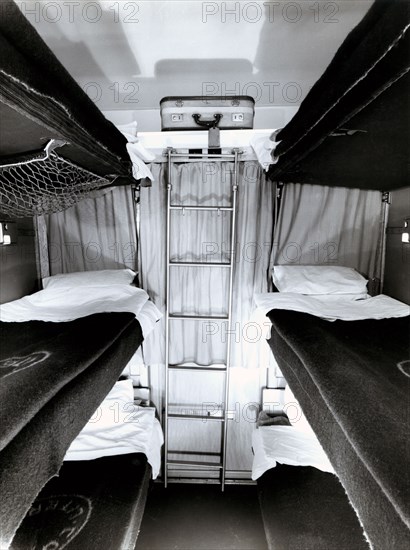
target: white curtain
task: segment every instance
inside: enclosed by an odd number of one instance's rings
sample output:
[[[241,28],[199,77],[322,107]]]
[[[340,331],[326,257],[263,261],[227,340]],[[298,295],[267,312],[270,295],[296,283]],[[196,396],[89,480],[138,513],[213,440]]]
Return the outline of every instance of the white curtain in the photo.
[[[240,162],[239,167],[237,210],[237,231],[234,249],[233,324],[231,366],[257,367],[248,360],[247,345],[263,338],[255,325],[250,322],[254,306],[253,297],[256,292],[265,292],[268,288],[269,261],[272,250],[274,195],[274,187],[256,162]],[[154,164],[150,167],[156,180],[151,188],[141,188],[140,270],[142,284],[161,311],[165,311],[166,267],[166,201],[167,165]],[[170,232],[170,255],[172,260],[204,262],[228,261],[230,256],[230,212],[189,211],[173,211]],[[174,313],[213,315],[226,313],[229,270],[225,268],[189,267],[172,267],[171,272],[170,311]],[[186,205],[229,206],[233,179],[233,163],[199,162],[172,165],[172,203]],[[170,363],[192,361],[203,365],[226,360],[227,322],[183,321],[174,320],[170,336]],[[165,359],[165,322],[161,321],[161,326],[150,335],[145,344],[144,352],[147,364],[163,364]]]
[[[353,267],[370,279],[378,279],[380,275],[380,251],[381,223],[383,211],[382,196],[380,192],[345,188],[302,184],[285,184],[275,235],[272,264],[298,264],[313,265],[332,264]]]
[[[50,275],[64,273],[128,267],[135,270],[137,266],[137,249],[136,226],[133,201],[133,189],[127,186],[98,192],[92,197],[82,200],[72,207],[64,211],[45,216],[48,238],[48,251],[50,270]]]

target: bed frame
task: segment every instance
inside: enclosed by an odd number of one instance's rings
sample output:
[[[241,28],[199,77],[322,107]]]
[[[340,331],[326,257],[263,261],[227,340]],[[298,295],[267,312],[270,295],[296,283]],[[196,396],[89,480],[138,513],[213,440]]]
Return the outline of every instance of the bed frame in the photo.
[[[410,383],[408,374],[410,318],[329,322],[303,313],[275,310],[267,314],[273,325],[269,344],[282,372],[329,458],[353,506],[374,549],[405,548],[410,545],[410,489],[408,465],[409,417],[409,399]]]

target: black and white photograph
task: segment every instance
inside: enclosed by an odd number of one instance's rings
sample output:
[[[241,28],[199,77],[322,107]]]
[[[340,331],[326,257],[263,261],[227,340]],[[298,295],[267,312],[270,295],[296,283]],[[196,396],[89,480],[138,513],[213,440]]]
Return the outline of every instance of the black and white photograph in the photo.
[[[408,550],[410,541],[410,0],[25,0],[0,0],[0,550]]]

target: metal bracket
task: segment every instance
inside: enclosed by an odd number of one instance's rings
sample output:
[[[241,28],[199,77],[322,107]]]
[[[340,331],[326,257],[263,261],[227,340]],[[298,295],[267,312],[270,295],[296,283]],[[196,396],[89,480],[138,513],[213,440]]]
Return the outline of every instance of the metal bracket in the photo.
[[[219,128],[215,127],[211,128],[209,128],[208,133],[208,149],[219,149],[220,147],[220,132]]]
[[[7,157],[0,158],[0,168],[5,168],[13,166],[19,166],[24,164],[28,164],[34,162],[45,161],[50,157],[50,153],[56,148],[61,147],[67,144],[66,141],[54,139],[50,139],[50,141],[45,145],[44,149],[30,152],[26,153],[21,153]]]
[[[391,196],[390,192],[383,192],[382,195],[382,202],[384,203],[391,204]]]

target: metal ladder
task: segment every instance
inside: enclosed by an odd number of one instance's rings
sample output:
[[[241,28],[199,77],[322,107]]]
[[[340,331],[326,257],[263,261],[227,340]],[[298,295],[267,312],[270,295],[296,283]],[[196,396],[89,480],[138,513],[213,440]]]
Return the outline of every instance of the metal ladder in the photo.
[[[190,154],[177,152],[173,149],[169,148],[167,152],[168,171],[167,192],[167,214],[166,229],[167,233],[166,256],[167,271],[166,276],[166,349],[165,366],[166,370],[164,420],[164,484],[166,488],[169,481],[169,466],[177,466],[210,471],[219,470],[219,477],[222,490],[224,490],[226,466],[228,416],[229,377],[231,354],[232,300],[234,265],[234,252],[236,233],[236,211],[238,180],[238,158],[241,152],[235,149],[230,153],[196,153]],[[216,211],[231,212],[230,235],[230,255],[229,262],[190,262],[170,261],[170,229],[172,212],[177,210]],[[170,311],[171,277],[171,270],[179,266],[188,267],[211,267],[225,268],[229,270],[229,289],[227,315],[221,316],[203,316],[174,314]],[[199,205],[187,206],[171,203],[172,179],[172,161],[189,162],[205,161],[233,161],[232,192],[230,206],[203,206]],[[169,363],[169,353],[170,333],[174,320],[189,320],[216,321],[223,320],[227,323],[226,344],[226,364],[222,365],[218,364],[203,366],[192,364],[174,365]],[[211,373],[224,373],[224,398],[223,409],[220,415],[215,416],[179,413],[170,412],[170,370],[180,370],[203,371]],[[190,451],[179,451],[172,450],[172,454],[189,455],[209,455],[217,454],[219,462],[206,461],[174,460],[169,460],[169,422],[171,418],[191,419],[222,422],[222,430],[220,453],[214,453]]]

